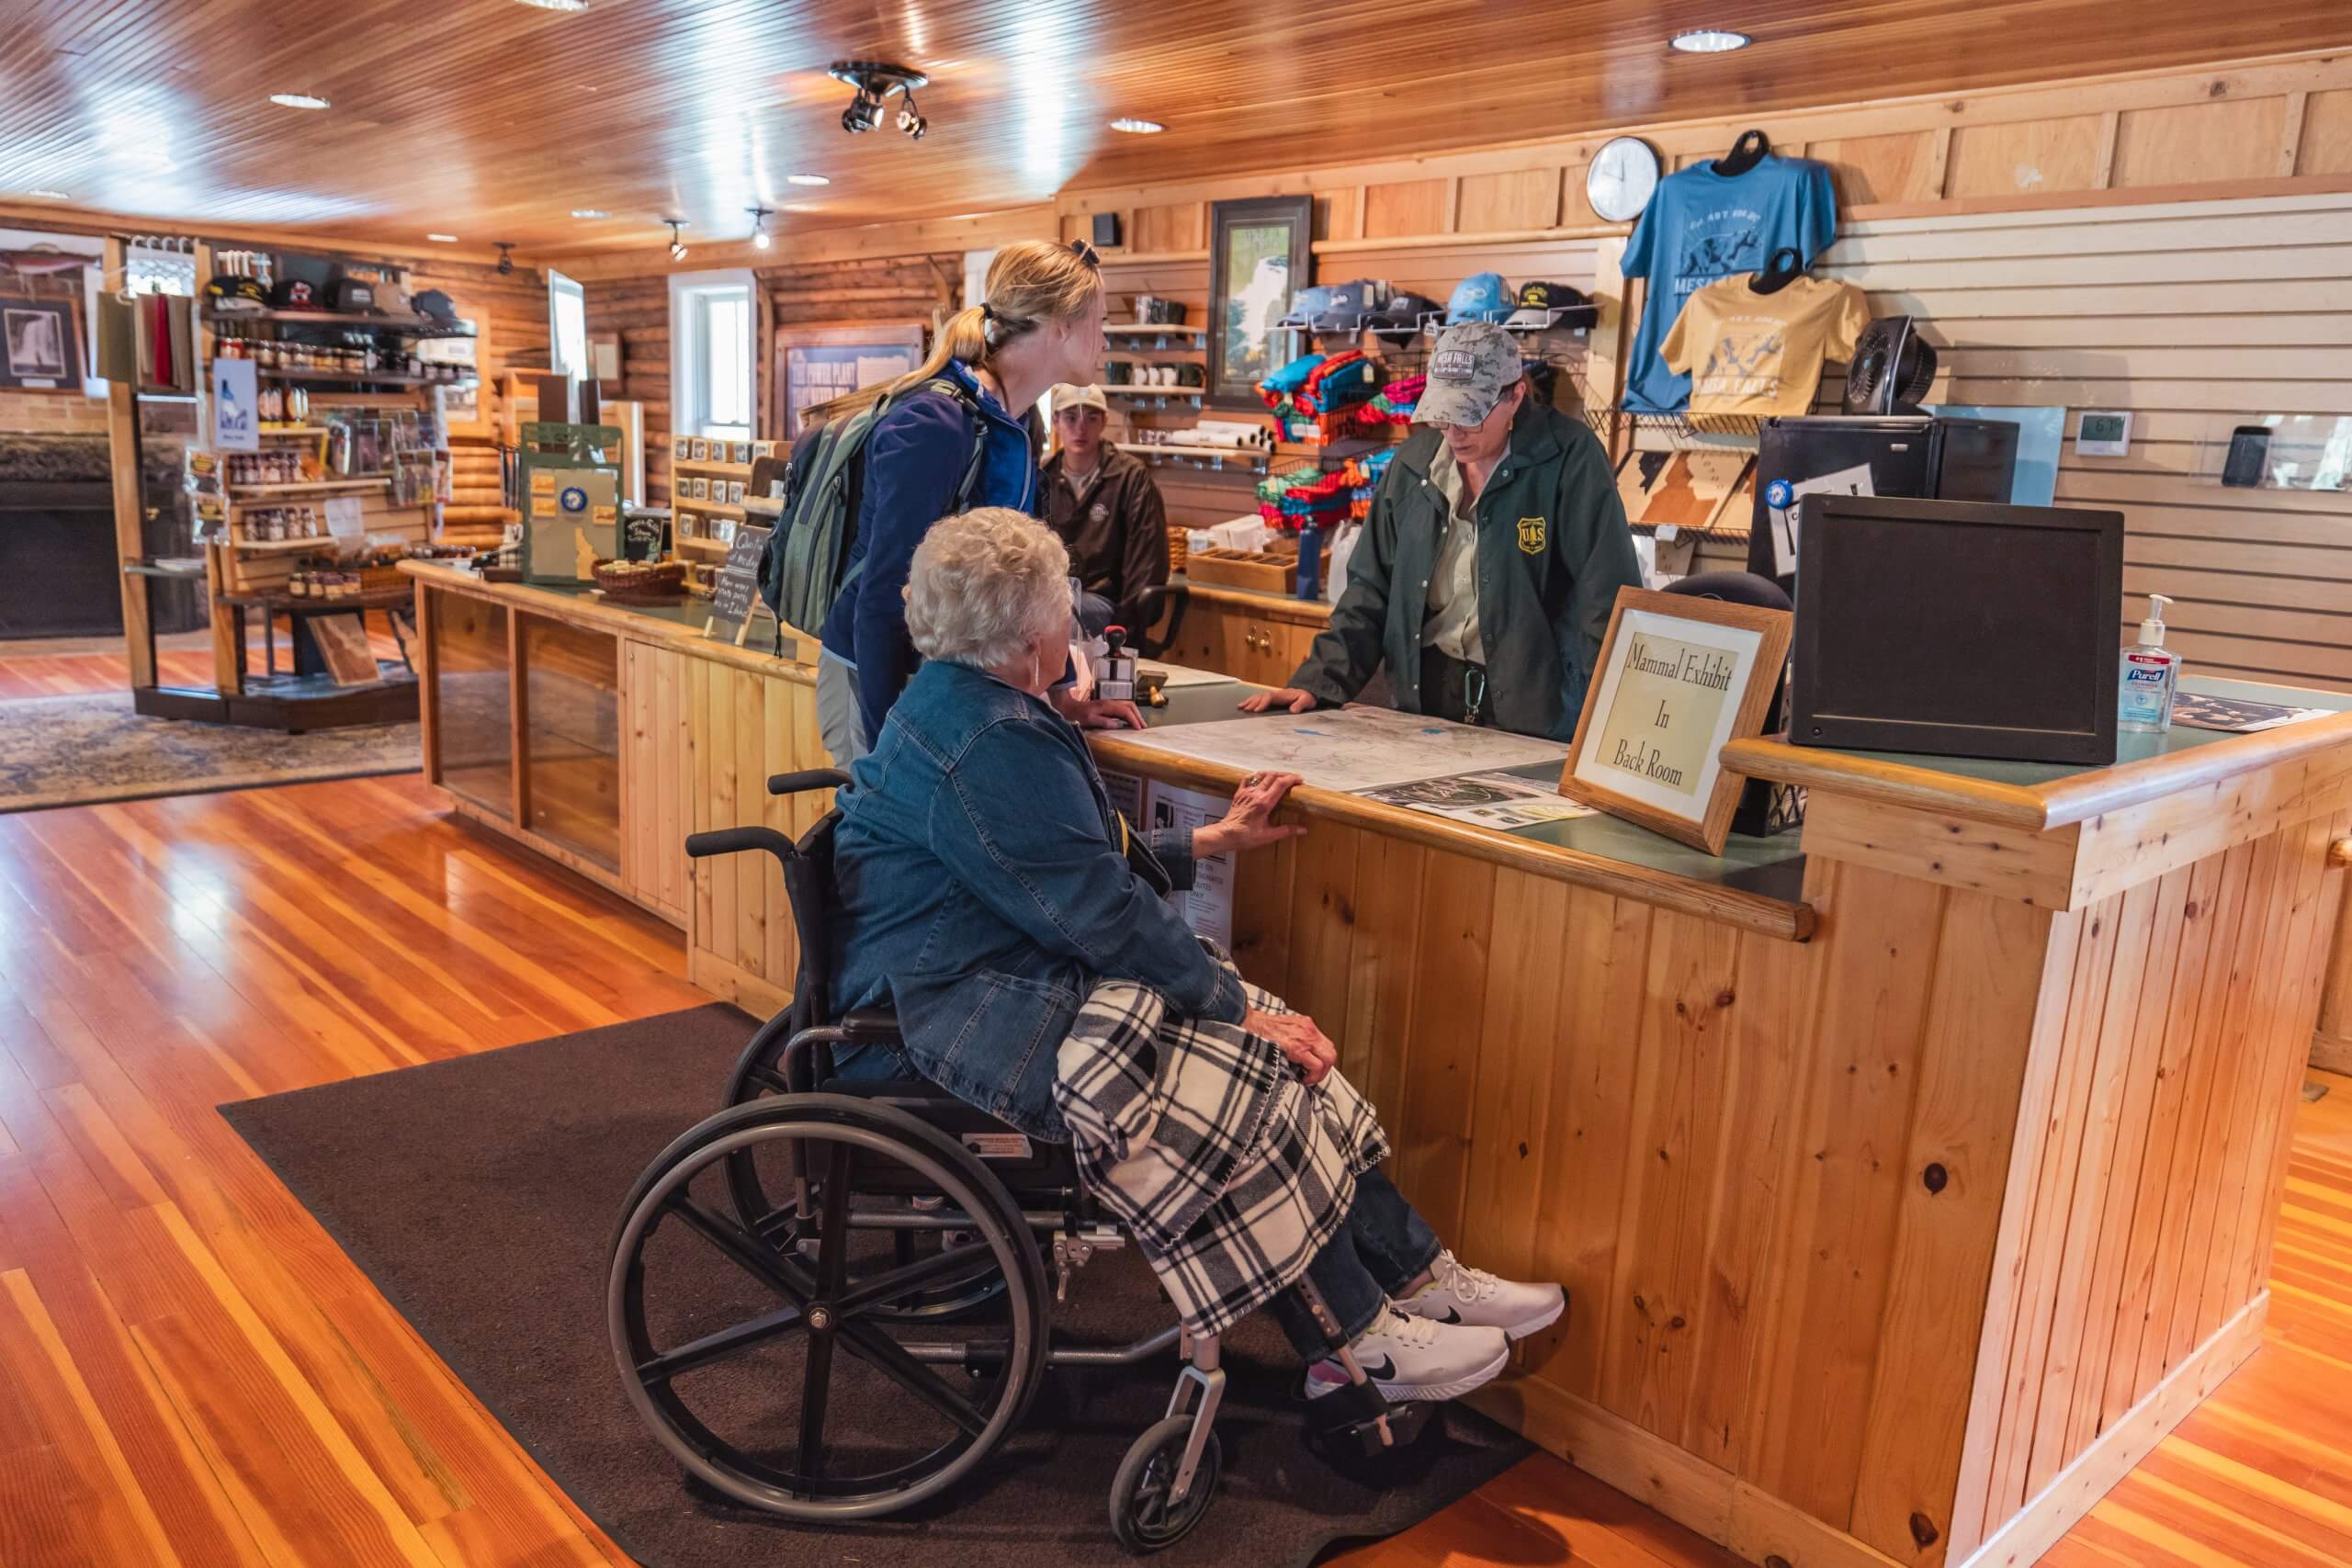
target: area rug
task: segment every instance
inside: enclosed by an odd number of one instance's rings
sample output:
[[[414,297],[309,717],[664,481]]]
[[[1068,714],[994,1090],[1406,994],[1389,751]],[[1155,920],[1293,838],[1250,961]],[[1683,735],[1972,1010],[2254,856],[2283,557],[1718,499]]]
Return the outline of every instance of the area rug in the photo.
[[[246,727],[139,716],[128,692],[0,700],[0,813],[159,796],[414,772],[421,767],[420,730],[416,722],[343,728],[294,735]]]
[[[861,1568],[1038,1568],[1122,1560],[1108,1526],[1108,1487],[1127,1444],[1164,1411],[1175,1369],[1172,1354],[1120,1371],[1052,1372],[1020,1429],[964,1483],[912,1517],[818,1529],[791,1525],[694,1488],[626,1403],[602,1326],[605,1260],[624,1196],[640,1168],[679,1133],[717,1108],[728,1070],[753,1025],[732,1008],[710,1007],[235,1104],[220,1111],[446,1362],[587,1514],[641,1562],[659,1568],[857,1562]],[[1199,1529],[1156,1561],[1172,1564],[1306,1564],[1335,1540],[1395,1533],[1463,1496],[1531,1451],[1519,1438],[1466,1410],[1449,1407],[1424,1435],[1405,1479],[1382,1491],[1349,1478],[1305,1446],[1290,1390],[1295,1366],[1276,1327],[1261,1314],[1226,1339],[1229,1393],[1218,1425],[1226,1483]],[[1168,1307],[1133,1251],[1099,1257],[1078,1276],[1056,1327],[1093,1344],[1118,1344],[1167,1324]]]

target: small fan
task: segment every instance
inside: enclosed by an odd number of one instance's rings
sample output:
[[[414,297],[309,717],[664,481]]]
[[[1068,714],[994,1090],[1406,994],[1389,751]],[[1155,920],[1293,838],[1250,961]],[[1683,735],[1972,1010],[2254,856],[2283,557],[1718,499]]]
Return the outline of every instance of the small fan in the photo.
[[[1917,412],[1918,402],[1929,390],[1939,363],[1935,349],[1919,335],[1913,319],[1907,315],[1873,320],[1863,332],[1850,358],[1843,405],[1849,414],[1886,414]]]

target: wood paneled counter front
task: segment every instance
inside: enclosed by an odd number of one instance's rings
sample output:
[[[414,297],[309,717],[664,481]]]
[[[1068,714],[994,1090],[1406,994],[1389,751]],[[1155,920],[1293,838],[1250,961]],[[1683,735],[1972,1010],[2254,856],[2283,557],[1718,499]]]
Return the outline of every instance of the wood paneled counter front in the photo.
[[[2029,1564],[2257,1345],[2292,1102],[2340,901],[2335,847],[2352,829],[2352,714],[2245,738],[2179,730],[2099,771],[1850,755],[1752,740],[1725,753],[1742,771],[1810,786],[1803,837],[1736,839],[1718,861],[1605,817],[1499,833],[1306,786],[1287,809],[1309,833],[1237,865],[1232,935],[1242,971],[1318,1021],[1388,1125],[1397,1181],[1468,1260],[1514,1277],[1565,1280],[1572,1307],[1478,1403],[1540,1443],[1758,1564],[1812,1568]],[[480,820],[557,850],[610,742],[618,871],[582,867],[688,927],[691,977],[759,1012],[780,1003],[797,956],[773,867],[683,859],[685,832],[746,821],[804,828],[820,803],[768,799],[766,773],[822,763],[807,669],[701,641],[680,620],[417,567],[427,636],[427,764]],[[1106,733],[1091,738],[1104,772],[1217,792],[1239,774]],[[1185,687],[1154,726],[1230,716],[1242,686]],[[611,727],[564,706],[612,671]]]
[[[1762,1565],[2029,1564],[2257,1345],[2288,1122],[2339,899],[2331,849],[2352,827],[2352,715],[2253,737],[2127,738],[2126,762],[2099,771],[1858,756],[1753,741],[1730,749],[1743,770],[1811,786],[1801,863],[1786,840],[1736,840],[1720,863],[1607,818],[1507,836],[1307,788],[1293,796],[1308,836],[1238,865],[1234,948],[1244,972],[1318,1020],[1385,1118],[1400,1184],[1468,1259],[1514,1277],[1566,1280],[1573,1305],[1478,1402],[1548,1448]],[[1099,735],[1103,767],[1200,788],[1231,787],[1238,774]],[[1227,715],[1235,687],[1181,693],[1170,721]]]

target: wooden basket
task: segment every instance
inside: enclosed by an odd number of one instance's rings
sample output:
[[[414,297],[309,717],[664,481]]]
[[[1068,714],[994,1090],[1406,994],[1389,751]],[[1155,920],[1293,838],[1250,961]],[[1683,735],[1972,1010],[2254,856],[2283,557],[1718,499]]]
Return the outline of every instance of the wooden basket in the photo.
[[[1296,595],[1298,561],[1295,545],[1288,550],[1248,552],[1218,548],[1189,554],[1185,569],[1190,582],[1227,586],[1282,595]],[[1329,551],[1323,555],[1328,567]]]
[[[1189,529],[1172,525],[1167,528],[1170,571],[1185,570],[1189,555]]]
[[[411,581],[397,564],[368,565],[361,570],[359,588],[362,594],[370,594],[388,590],[405,587]]]

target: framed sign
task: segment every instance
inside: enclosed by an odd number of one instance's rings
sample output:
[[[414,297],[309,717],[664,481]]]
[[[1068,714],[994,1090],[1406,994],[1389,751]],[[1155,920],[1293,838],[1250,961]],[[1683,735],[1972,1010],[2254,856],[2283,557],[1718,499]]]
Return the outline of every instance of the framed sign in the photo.
[[[775,436],[788,445],[802,433],[804,411],[848,393],[906,375],[920,367],[924,354],[925,328],[918,322],[860,325],[784,327],[775,332]]]
[[[1719,752],[1727,741],[1758,734],[1789,651],[1793,618],[1788,612],[1629,588],[1619,592],[1559,786],[1560,794],[1713,854],[1722,853],[1744,780],[1721,767]]]
[[[1208,310],[1207,401],[1218,407],[1261,408],[1255,386],[1284,361],[1287,339],[1273,327],[1290,310],[1294,293],[1307,284],[1314,198],[1302,195],[1213,203],[1211,208],[1210,297]]]
[[[0,386],[13,390],[62,392],[78,396],[83,392],[84,366],[78,311],[71,300],[0,295]]]

